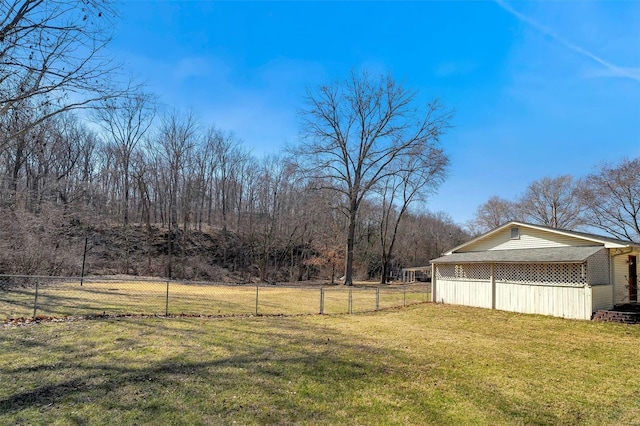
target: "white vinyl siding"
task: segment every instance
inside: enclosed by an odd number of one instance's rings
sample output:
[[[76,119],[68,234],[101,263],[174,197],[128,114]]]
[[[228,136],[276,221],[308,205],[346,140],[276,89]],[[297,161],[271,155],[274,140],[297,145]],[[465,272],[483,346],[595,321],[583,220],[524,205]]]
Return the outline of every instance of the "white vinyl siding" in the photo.
[[[555,285],[534,285],[504,282],[495,282],[495,309],[522,313],[548,315],[566,318],[589,320],[593,312],[597,309],[610,307],[606,296],[611,294],[610,286],[584,287],[561,286]],[[492,281],[480,281],[437,279],[435,302],[486,308],[493,308]],[[598,289],[596,302],[598,307],[592,306],[592,289]]]
[[[601,264],[608,261],[607,249],[589,258],[595,265],[590,268],[585,264],[495,264],[492,268],[491,264],[443,264],[435,265],[433,300],[438,303],[447,303],[525,313],[557,316],[567,318],[589,320],[595,310],[612,308],[612,286],[602,283],[593,287],[586,282],[587,271],[598,281],[608,280],[603,273],[609,269]]]
[[[529,285],[505,282],[496,282],[496,297],[495,308],[501,310],[532,314],[541,314],[573,319],[591,319],[591,287],[571,287],[552,285]]]
[[[628,276],[629,274],[628,255],[634,255],[640,258],[640,253],[636,252],[615,256],[613,258],[614,291],[614,303],[617,304],[629,302],[629,297]]]
[[[628,278],[628,273],[627,254],[613,257],[614,283],[614,304],[624,303],[629,301]]]
[[[614,304],[612,298],[612,285],[599,285],[591,288],[592,294],[592,311],[594,312],[601,309],[607,310],[612,308]]]
[[[490,281],[477,281],[449,279],[438,279],[437,284],[436,297],[434,301],[437,303],[445,303],[487,308],[492,308],[492,291]]]
[[[541,230],[519,227],[520,236],[519,239],[512,239],[510,227],[470,244],[456,251],[460,253],[464,252],[473,251],[502,250],[555,247],[580,246],[591,246],[598,245],[597,243],[579,238],[547,232]]]

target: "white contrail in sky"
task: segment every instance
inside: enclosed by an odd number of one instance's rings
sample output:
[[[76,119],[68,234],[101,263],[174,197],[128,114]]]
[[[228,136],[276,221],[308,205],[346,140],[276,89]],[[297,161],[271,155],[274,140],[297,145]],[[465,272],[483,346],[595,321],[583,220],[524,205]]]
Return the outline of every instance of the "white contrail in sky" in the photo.
[[[549,36],[562,44],[569,49],[589,58],[603,66],[617,75],[628,78],[640,82],[640,74],[632,71],[626,68],[617,66],[601,58],[587,50],[567,40],[550,29],[542,25],[512,8],[510,5],[503,0],[495,0],[496,3],[502,8],[516,17],[520,20],[528,24],[544,34]]]

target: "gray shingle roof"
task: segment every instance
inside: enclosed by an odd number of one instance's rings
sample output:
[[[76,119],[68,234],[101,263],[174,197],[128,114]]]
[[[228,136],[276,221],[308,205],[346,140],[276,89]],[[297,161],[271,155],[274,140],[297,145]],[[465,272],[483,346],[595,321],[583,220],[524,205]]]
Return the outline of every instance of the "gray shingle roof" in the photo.
[[[603,246],[579,246],[577,247],[560,247],[529,249],[505,250],[494,250],[474,252],[453,253],[449,255],[443,256],[432,260],[431,263],[509,263],[582,263],[589,257],[601,250],[604,250]]]

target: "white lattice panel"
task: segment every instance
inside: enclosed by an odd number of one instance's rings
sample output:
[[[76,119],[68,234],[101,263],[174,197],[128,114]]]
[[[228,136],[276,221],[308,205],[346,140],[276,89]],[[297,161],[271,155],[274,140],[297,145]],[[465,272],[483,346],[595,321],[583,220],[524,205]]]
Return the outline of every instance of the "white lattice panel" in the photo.
[[[495,267],[495,277],[496,281],[514,282],[528,284],[546,283],[563,284],[582,284],[586,283],[586,268],[585,264],[497,264]]]
[[[454,279],[455,277],[455,265],[451,264],[441,264],[436,266],[435,271],[436,279],[440,280],[441,279]]]
[[[489,280],[491,268],[489,264],[441,264],[436,267],[436,279],[446,279],[483,280]]]
[[[598,253],[590,258],[588,263],[578,264],[495,264],[495,280],[497,281],[527,284],[555,284],[570,285],[599,284],[608,284],[608,258],[605,251],[604,256]],[[436,266],[436,278],[448,280],[489,280],[491,273],[491,264],[441,264]]]

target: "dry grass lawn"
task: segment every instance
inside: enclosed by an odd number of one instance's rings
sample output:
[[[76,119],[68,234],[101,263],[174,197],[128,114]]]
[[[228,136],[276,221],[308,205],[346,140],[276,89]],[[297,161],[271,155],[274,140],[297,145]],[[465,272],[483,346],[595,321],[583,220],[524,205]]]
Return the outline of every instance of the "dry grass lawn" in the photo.
[[[447,305],[423,304],[368,314],[324,316],[213,318],[132,318],[40,324],[0,330],[0,424],[11,424],[456,424],[638,424],[640,420],[640,386],[637,376],[640,354],[640,327],[553,318]]]
[[[236,315],[311,314],[320,312],[321,287],[288,286],[246,286],[199,284],[170,282],[167,301],[167,283],[159,281],[87,281],[82,286],[77,282],[55,282],[40,286],[38,292],[36,315],[56,317],[103,314],[157,314]],[[364,312],[428,301],[427,286],[421,285],[380,287],[376,302],[376,288],[329,286],[324,286],[324,313],[348,313],[348,294],[352,292],[352,312]],[[22,287],[0,292],[0,320],[34,316],[35,287],[26,288]]]

